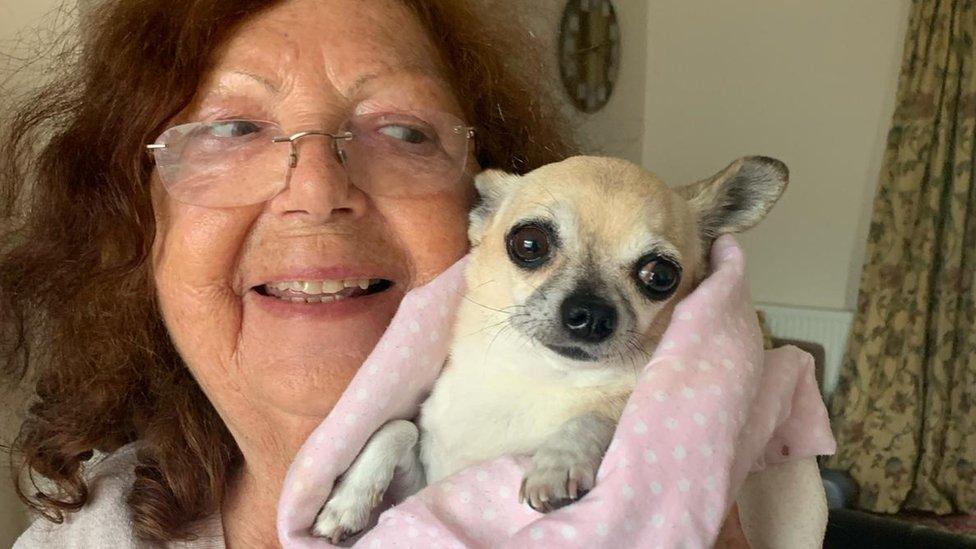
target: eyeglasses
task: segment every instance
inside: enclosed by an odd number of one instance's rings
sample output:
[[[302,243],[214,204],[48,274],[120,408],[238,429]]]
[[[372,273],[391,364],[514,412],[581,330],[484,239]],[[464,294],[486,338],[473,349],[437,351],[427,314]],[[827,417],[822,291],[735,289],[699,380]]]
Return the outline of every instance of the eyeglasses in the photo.
[[[374,196],[395,197],[420,197],[438,193],[458,184],[464,172],[475,130],[452,115],[441,112],[359,114],[350,118],[334,133],[315,129],[286,134],[277,123],[259,120],[233,119],[188,123],[169,128],[147,147],[153,154],[161,181],[168,192],[177,200],[190,204],[211,207],[233,207],[261,203],[274,197],[287,187],[292,171],[299,163],[298,140],[310,136],[322,136],[330,141],[330,157],[343,167],[351,184]]]

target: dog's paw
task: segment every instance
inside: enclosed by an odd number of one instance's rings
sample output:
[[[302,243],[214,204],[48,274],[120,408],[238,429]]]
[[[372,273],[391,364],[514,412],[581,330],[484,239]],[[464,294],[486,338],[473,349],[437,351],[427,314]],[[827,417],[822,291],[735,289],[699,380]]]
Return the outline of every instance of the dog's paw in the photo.
[[[532,466],[523,479],[519,495],[519,502],[528,504],[536,511],[545,513],[555,510],[579,499],[594,486],[596,469],[600,466],[584,453],[573,449],[542,448],[532,457]]]
[[[394,497],[402,497],[401,491],[408,489],[416,492],[423,483],[423,475],[414,450],[419,434],[417,428],[413,423],[403,420],[395,420],[386,424],[372,436],[358,457],[338,481],[324,506],[316,518],[312,531],[313,535],[329,538],[334,544],[362,531],[369,526],[374,510],[379,506],[388,489]],[[402,481],[391,489],[395,474],[398,469],[403,473]]]
[[[389,482],[359,482],[354,478],[344,478],[333,491],[328,500],[316,518],[312,530],[313,535],[329,539],[334,545],[364,530],[368,525],[373,511],[382,500]]]
[[[385,494],[390,488],[398,468],[409,481],[399,483],[399,487],[393,487],[391,493],[397,497],[403,496],[399,492],[406,489],[416,491],[423,482],[423,475],[414,450],[419,435],[416,425],[406,420],[395,420],[386,424],[373,434],[358,457],[338,481],[328,499],[316,518],[312,531],[313,535],[329,538],[334,544],[362,531],[369,526],[374,511],[381,503]]]

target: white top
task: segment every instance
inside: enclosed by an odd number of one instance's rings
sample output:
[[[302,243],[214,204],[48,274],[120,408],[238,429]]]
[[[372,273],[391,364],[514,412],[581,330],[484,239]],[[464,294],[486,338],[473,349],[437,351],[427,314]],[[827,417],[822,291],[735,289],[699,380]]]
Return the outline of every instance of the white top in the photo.
[[[197,536],[195,540],[186,542],[153,543],[140,540],[135,537],[130,512],[126,503],[134,478],[134,468],[137,462],[135,445],[130,444],[105,457],[92,466],[88,475],[89,499],[85,506],[77,512],[67,513],[63,524],[55,524],[42,517],[36,519],[14,544],[13,549],[58,548],[73,549],[110,547],[121,549],[146,549],[150,548],[183,549],[221,549],[225,547],[222,525],[219,513],[201,522],[196,528]]]

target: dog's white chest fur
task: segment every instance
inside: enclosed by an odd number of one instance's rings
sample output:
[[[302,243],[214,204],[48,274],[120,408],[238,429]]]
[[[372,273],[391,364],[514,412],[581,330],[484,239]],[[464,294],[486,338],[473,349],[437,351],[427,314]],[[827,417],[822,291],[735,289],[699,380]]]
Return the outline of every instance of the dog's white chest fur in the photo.
[[[635,381],[633,373],[582,372],[554,373],[550,365],[538,363],[547,359],[517,343],[500,336],[491,346],[489,353],[485,353],[487,342],[459,340],[452,349],[450,363],[440,377],[431,396],[424,405],[420,420],[422,435],[421,456],[429,482],[434,482],[475,463],[504,455],[533,453],[546,437],[554,433],[569,420],[587,412],[596,412],[611,418],[618,418]]]

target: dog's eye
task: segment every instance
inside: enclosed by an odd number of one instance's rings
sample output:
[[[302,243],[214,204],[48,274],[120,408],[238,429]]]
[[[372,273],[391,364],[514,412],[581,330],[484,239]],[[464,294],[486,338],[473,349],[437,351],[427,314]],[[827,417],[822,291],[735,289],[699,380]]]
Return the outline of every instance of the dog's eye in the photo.
[[[663,300],[671,296],[679,284],[681,276],[681,268],[670,260],[657,256],[648,256],[638,261],[636,272],[636,278],[641,291],[651,299],[656,301]]]
[[[534,267],[540,265],[548,258],[550,251],[550,233],[543,228],[537,225],[530,224],[517,227],[510,232],[507,245],[509,255],[516,264],[523,267]]]

